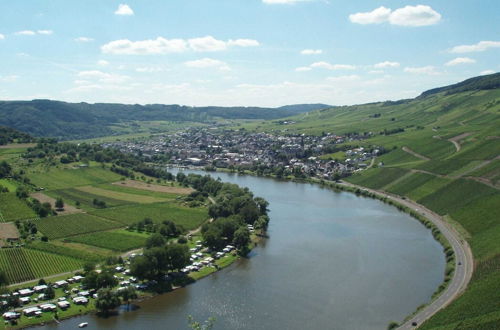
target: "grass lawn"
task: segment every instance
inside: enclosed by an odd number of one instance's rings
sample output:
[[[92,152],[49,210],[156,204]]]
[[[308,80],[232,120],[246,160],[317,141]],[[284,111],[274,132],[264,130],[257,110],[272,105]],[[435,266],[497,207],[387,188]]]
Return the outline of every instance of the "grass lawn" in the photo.
[[[159,223],[164,220],[170,220],[177,224],[182,226],[187,230],[191,230],[200,226],[208,217],[208,212],[206,208],[192,208],[181,206],[172,202],[165,202],[167,203],[162,203],[135,205],[128,205],[123,207],[103,209],[90,212],[95,215],[114,220],[121,223],[125,226],[135,223],[148,217],[152,219],[154,222]]]
[[[88,214],[82,213],[74,214],[63,216],[56,216],[45,218],[43,218],[36,222],[38,228],[41,232],[49,237],[49,239],[55,239],[78,235],[92,232],[96,232],[106,230],[118,228],[124,225],[113,221]]]

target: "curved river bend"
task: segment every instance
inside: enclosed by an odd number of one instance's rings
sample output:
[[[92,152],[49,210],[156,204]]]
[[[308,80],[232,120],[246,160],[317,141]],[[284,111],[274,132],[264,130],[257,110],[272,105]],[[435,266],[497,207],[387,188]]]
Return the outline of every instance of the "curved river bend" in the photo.
[[[238,261],[230,267],[185,288],[139,303],[139,309],[106,319],[90,315],[67,320],[58,325],[46,325],[45,329],[75,329],[80,322],[89,322],[89,329],[187,329],[186,317],[190,314],[198,320],[204,320],[211,316],[216,316],[216,329],[228,330],[251,329],[385,329],[391,320],[400,321],[422,304],[427,302],[435,290],[442,283],[445,262],[441,247],[423,225],[395,208],[375,200],[359,197],[349,193],[337,193],[317,185],[277,181],[270,179],[226,173],[213,173],[224,181],[246,186],[258,196],[262,196],[270,202],[270,217],[269,238],[252,251],[248,259]]]

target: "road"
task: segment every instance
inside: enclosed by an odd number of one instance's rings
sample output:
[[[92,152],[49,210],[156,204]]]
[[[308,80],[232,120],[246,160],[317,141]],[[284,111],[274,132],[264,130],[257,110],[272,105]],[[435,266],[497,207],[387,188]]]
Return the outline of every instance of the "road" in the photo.
[[[461,238],[457,231],[453,228],[437,214],[419,204],[409,200],[400,198],[399,196],[354,185],[343,181],[341,184],[366,190],[376,194],[385,196],[401,204],[411,208],[419,212],[436,225],[449,242],[452,247],[455,254],[455,271],[452,279],[445,291],[436,299],[419,311],[409,319],[402,324],[398,329],[413,329],[419,326],[428,319],[440,310],[448,305],[456,298],[464,292],[472,276],[473,268],[473,257],[470,247],[466,241]]]

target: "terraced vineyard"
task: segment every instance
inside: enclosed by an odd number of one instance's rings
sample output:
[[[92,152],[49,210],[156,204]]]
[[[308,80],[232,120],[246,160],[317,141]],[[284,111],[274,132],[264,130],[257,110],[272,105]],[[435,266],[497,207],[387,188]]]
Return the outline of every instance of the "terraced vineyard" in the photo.
[[[75,214],[63,216],[59,216],[44,218],[36,222],[37,227],[41,232],[49,237],[49,239],[56,239],[88,233],[112,229],[121,227],[124,225],[117,222],[91,215],[89,214],[81,213],[79,214]]]
[[[80,268],[83,264],[81,260],[39,251],[21,248],[12,248],[8,249],[0,249],[0,268],[5,270],[9,283],[13,283],[31,280],[54,274],[75,270]]]
[[[10,192],[8,193],[0,193],[0,211],[3,216],[3,221],[8,222],[17,220],[30,219],[37,217],[34,212],[26,203],[26,202],[18,198],[14,192]]]

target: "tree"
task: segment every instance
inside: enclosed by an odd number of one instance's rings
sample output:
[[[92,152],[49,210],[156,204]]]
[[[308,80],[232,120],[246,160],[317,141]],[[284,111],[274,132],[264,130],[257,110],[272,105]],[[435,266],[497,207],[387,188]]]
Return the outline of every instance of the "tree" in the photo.
[[[89,261],[88,261],[83,265],[83,269],[85,273],[88,273],[95,270],[95,262]]]
[[[97,291],[97,298],[95,302],[95,306],[99,312],[100,312],[106,315],[112,310],[121,305],[120,299],[111,289],[107,288],[104,288]]]
[[[129,286],[129,287],[126,288],[119,291],[118,294],[127,305],[127,310],[129,310],[130,304],[130,300],[137,299],[138,296],[136,291],[134,287]]]
[[[220,250],[225,245],[225,241],[222,235],[222,230],[214,224],[210,224],[205,232],[202,233],[205,245],[209,247],[210,249],[215,250]]]
[[[250,202],[252,203],[248,202],[243,208],[241,208],[239,213],[247,224],[251,224],[253,225],[258,218],[260,214],[259,210],[255,204],[256,203]]]
[[[249,251],[248,245],[250,242],[250,233],[248,229],[246,227],[242,226],[235,233],[233,242],[239,251],[241,255],[246,255]]]
[[[267,214],[269,203],[268,201],[261,197],[255,197],[254,200],[258,207],[261,215],[263,215]]]
[[[171,244],[166,246],[166,250],[169,263],[169,268],[172,270],[176,269],[177,270],[181,269],[188,265],[190,261],[190,255],[189,250],[187,245],[179,244]]]
[[[155,271],[156,265],[154,261],[145,256],[138,256],[133,259],[130,266],[130,271],[132,275],[140,279],[154,279],[156,275]]]
[[[147,249],[149,249],[155,247],[160,247],[165,245],[166,241],[164,237],[159,233],[154,233],[154,234],[148,237],[145,244]]]
[[[59,197],[59,198],[56,199],[55,206],[57,210],[64,210],[64,203],[63,199]]]
[[[44,294],[45,294],[44,298],[48,300],[56,298],[55,297],[55,291],[52,286],[49,285],[47,289],[45,290]]]
[[[214,325],[216,320],[214,317],[210,317],[202,324],[194,319],[190,314],[188,317],[188,324],[191,329],[196,330],[208,330],[212,329]]]

